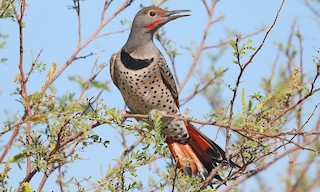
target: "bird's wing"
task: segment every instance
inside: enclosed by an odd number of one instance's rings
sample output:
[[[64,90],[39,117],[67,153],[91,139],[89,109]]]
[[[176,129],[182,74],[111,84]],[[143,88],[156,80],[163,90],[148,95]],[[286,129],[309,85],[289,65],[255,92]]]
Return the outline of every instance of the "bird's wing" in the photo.
[[[110,59],[110,74],[113,81],[116,86],[118,87],[118,82],[117,77],[115,73],[115,64],[117,56],[117,53],[116,53],[112,54],[112,55]]]
[[[178,93],[175,81],[173,76],[165,60],[162,55],[159,58],[158,64],[159,66],[161,76],[163,81],[165,85],[170,91],[173,97],[175,102],[179,109],[179,106]]]

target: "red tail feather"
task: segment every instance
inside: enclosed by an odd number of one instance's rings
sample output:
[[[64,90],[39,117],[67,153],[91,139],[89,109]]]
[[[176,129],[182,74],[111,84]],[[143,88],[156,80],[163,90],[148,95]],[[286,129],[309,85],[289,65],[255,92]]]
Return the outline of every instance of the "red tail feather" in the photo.
[[[198,176],[205,180],[208,175],[217,165],[219,163],[227,164],[228,162],[226,158],[224,150],[222,149],[216,144],[199,131],[191,124],[189,122],[185,122],[186,126],[190,136],[190,141],[186,144],[182,144],[175,141],[171,138],[167,138],[168,145],[173,157],[177,163],[178,168],[181,168],[184,172],[190,176]],[[230,165],[233,167],[238,166],[234,163],[230,161]],[[215,179],[222,180],[220,176],[216,174]]]

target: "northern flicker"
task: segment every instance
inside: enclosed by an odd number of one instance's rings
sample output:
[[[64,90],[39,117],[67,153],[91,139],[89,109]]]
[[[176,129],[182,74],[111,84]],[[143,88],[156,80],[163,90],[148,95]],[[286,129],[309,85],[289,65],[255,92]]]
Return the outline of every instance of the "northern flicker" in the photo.
[[[159,28],[168,22],[181,17],[190,16],[187,14],[176,14],[186,12],[189,10],[183,10],[167,11],[157,7],[146,7],[139,11],[136,15],[133,21],[131,31],[127,41],[120,51],[112,55],[110,62],[110,72],[113,81],[120,91],[128,108],[133,112],[141,114],[149,114],[155,110],[159,110],[163,113],[173,115],[180,115],[179,109],[178,94],[174,78],[163,56],[153,42],[153,35]],[[232,162],[227,160],[224,150],[208,138],[187,121],[171,118],[167,118],[162,121],[162,132],[166,137],[166,141],[173,157],[176,162],[178,167],[184,170],[184,172],[190,176],[196,176],[201,177],[204,181],[210,172],[218,163],[229,164],[233,167],[237,165]],[[214,177],[221,180],[221,176],[217,175]]]

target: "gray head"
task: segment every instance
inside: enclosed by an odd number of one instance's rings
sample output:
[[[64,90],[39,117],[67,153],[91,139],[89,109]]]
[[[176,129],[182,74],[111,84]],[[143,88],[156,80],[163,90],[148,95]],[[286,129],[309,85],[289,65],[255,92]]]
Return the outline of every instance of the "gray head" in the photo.
[[[134,18],[129,38],[125,46],[128,51],[132,48],[136,48],[140,45],[144,45],[145,43],[152,42],[153,34],[162,26],[170,21],[174,20],[181,17],[189,16],[189,14],[185,14],[177,15],[176,14],[183,12],[187,12],[190,10],[179,10],[169,11],[156,7],[146,7],[139,11]]]
[[[153,33],[162,26],[168,22],[181,17],[188,16],[190,14],[176,15],[177,13],[186,12],[190,10],[179,10],[169,11],[156,7],[146,7],[139,11],[136,15],[133,22],[132,29],[132,30],[137,29],[135,28],[141,29],[148,33]]]

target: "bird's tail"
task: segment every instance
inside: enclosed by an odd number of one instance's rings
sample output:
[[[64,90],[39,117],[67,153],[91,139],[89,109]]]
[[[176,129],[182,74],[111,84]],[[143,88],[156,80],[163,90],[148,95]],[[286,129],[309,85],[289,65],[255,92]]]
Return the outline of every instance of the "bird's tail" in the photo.
[[[225,151],[215,143],[212,141],[202,133],[196,129],[193,125],[186,121],[186,126],[190,136],[190,141],[186,144],[182,144],[175,141],[172,138],[168,137],[167,142],[172,155],[175,160],[179,169],[180,167],[184,172],[190,176],[196,176],[201,177],[204,181],[210,173],[219,163],[228,164],[232,167],[237,167],[239,166],[229,160],[229,164],[225,155]],[[219,180],[223,179],[216,173],[215,178]]]

